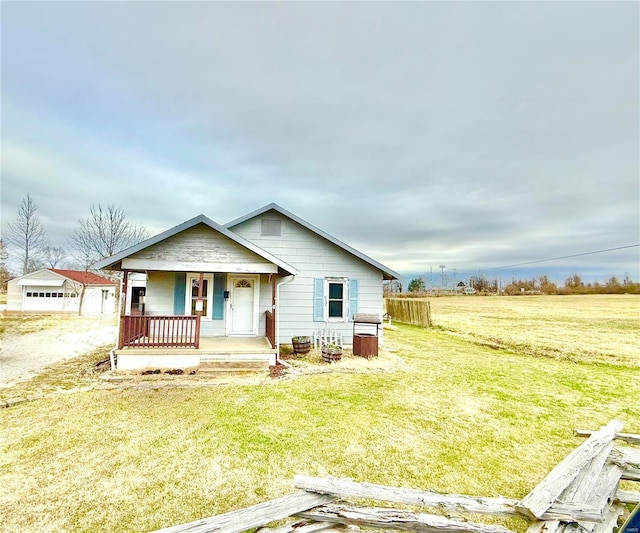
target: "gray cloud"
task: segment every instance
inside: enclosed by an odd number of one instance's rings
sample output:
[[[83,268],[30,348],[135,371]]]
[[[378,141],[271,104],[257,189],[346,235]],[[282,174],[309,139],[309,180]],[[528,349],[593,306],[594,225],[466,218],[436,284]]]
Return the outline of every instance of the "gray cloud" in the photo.
[[[2,20],[2,218],[10,218],[27,191],[35,197],[55,240],[61,241],[92,203],[115,203],[156,232],[203,212],[222,223],[273,200],[395,269],[425,270],[439,260],[471,269],[545,258],[639,242],[638,19],[633,3],[76,3],[6,3]],[[613,266],[637,272],[638,256],[633,250]]]

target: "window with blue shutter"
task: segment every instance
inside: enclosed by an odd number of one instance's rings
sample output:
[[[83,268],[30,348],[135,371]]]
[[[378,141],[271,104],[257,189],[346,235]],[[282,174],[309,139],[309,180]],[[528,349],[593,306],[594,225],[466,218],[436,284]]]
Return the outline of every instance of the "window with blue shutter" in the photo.
[[[314,321],[341,322],[351,320],[353,315],[358,312],[359,282],[357,279],[337,278],[316,278],[314,281]]]

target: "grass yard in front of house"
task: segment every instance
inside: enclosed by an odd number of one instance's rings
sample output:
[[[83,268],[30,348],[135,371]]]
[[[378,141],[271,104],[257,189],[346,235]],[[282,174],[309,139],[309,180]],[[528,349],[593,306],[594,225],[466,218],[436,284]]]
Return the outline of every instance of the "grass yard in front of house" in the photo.
[[[525,355],[477,345],[443,331],[400,325],[398,331],[385,331],[386,347],[404,359],[405,365],[390,372],[338,372],[303,375],[294,379],[268,380],[262,385],[236,383],[212,387],[174,388],[140,387],[58,393],[0,410],[0,531],[149,531],[254,504],[293,492],[292,479],[295,474],[346,477],[359,481],[477,495],[522,497],[582,440],[571,435],[575,427],[595,429],[615,418],[624,421],[626,431],[640,433],[640,368],[623,360],[611,364]],[[30,384],[33,391],[52,392],[46,375]],[[513,519],[505,524],[522,532],[524,523]],[[89,379],[77,367],[79,388]]]
[[[22,335],[39,332],[53,330],[57,333],[70,333],[83,330],[89,327],[94,327],[98,324],[108,325],[111,324],[116,325],[116,317],[112,316],[104,317],[81,317],[76,314],[66,313],[49,314],[29,313],[5,312],[0,314],[0,339],[10,335]]]

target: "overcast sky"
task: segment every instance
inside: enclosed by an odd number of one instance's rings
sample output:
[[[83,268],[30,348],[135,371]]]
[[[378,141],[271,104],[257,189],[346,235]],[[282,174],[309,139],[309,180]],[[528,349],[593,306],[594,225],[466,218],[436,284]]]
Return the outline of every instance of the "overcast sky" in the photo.
[[[395,270],[408,274],[440,268],[472,271],[640,244],[639,6],[637,2],[415,2],[411,3],[1,2],[2,222],[12,221],[22,198],[31,193],[53,244],[66,246],[67,235],[93,204],[116,204],[155,234],[201,213],[222,224],[273,201]],[[538,271],[640,277],[638,246],[623,250],[537,264]]]

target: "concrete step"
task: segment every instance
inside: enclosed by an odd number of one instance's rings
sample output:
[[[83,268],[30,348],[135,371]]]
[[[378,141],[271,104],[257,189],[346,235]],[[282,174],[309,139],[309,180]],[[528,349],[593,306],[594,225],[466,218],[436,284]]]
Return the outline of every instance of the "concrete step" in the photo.
[[[269,365],[268,361],[264,359],[260,360],[245,359],[243,360],[227,360],[201,361],[199,367],[198,373],[202,374],[205,373],[232,372],[269,371]]]

